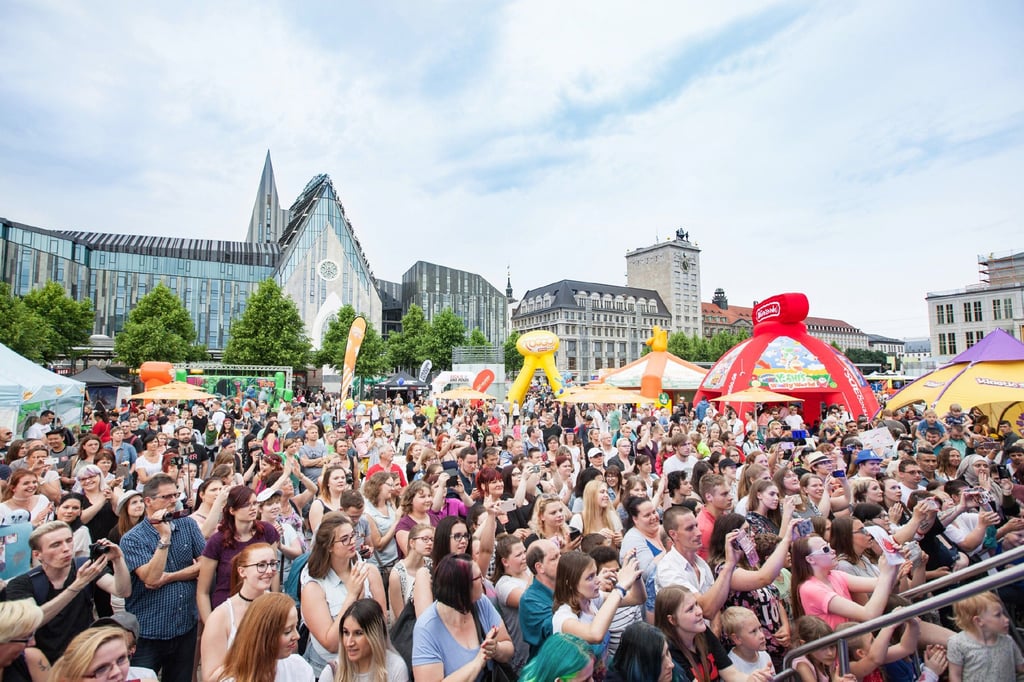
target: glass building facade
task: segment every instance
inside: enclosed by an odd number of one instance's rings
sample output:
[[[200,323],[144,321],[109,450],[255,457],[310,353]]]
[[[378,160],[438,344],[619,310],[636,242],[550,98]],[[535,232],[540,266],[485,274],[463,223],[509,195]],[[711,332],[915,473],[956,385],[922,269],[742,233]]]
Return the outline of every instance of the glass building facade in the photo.
[[[431,320],[446,308],[451,308],[453,312],[465,322],[467,334],[478,327],[491,344],[503,344],[508,335],[507,322],[507,296],[488,282],[480,275],[419,260],[404,274],[402,280],[402,308],[405,313],[413,303],[421,307],[427,320]]]
[[[215,351],[226,346],[231,321],[242,314],[249,297],[264,280],[273,277],[295,301],[316,346],[323,331],[317,327],[348,303],[380,328],[381,303],[372,272],[328,176],[317,175],[287,212],[288,220],[278,240],[266,242],[267,230],[250,231],[250,240],[242,242],[55,230],[31,226],[0,218],[0,277],[11,286],[14,294],[21,296],[52,281],[59,282],[74,299],[90,298],[95,308],[94,334],[116,336],[140,298],[162,281],[181,299],[191,316],[197,332],[197,342]],[[261,179],[257,203],[269,192],[277,197],[269,154]]]

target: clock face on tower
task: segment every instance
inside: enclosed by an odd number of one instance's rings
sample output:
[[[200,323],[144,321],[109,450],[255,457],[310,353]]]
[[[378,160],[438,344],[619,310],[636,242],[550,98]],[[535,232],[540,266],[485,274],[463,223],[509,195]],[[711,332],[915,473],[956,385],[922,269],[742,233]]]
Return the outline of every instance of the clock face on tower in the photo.
[[[330,259],[324,259],[317,265],[317,271],[320,278],[326,281],[333,281],[339,276],[340,270],[338,264],[334,261]]]

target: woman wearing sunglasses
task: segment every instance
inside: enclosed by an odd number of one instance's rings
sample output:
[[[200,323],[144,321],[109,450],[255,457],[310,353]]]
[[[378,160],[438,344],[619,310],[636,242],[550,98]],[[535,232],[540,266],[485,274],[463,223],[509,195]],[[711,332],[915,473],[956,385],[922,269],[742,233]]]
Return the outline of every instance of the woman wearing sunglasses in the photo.
[[[851,575],[837,570],[838,558],[832,547],[818,535],[811,535],[794,541],[792,548],[792,592],[794,619],[806,615],[818,616],[834,628],[841,623],[849,621],[862,622],[879,616],[883,613],[898,571],[882,557],[878,560],[878,578],[871,578]],[[870,595],[865,604],[858,604],[853,598],[853,593],[862,593]]]
[[[238,626],[253,600],[270,591],[279,570],[278,552],[268,543],[256,543],[246,547],[232,559],[231,597],[214,609],[206,622],[201,641],[201,659],[205,682],[213,680],[235,638]]]

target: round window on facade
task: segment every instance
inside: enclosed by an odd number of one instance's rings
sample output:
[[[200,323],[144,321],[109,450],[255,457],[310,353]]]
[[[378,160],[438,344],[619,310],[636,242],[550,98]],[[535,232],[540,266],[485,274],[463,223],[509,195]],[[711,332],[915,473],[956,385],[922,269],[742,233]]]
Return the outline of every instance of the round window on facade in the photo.
[[[320,278],[326,281],[333,281],[339,276],[340,272],[339,265],[334,261],[330,259],[323,259],[318,265],[318,274]]]

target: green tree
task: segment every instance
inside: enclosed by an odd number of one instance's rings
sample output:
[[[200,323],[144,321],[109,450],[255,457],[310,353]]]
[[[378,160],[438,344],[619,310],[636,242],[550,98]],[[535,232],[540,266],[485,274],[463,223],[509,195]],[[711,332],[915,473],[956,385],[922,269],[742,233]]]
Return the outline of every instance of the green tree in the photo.
[[[432,362],[434,368],[443,371],[452,369],[452,348],[466,344],[466,330],[464,321],[449,308],[445,308],[442,312],[437,315],[431,323],[425,346],[427,356]]]
[[[339,310],[335,318],[330,323],[323,339],[321,347],[314,355],[314,363],[318,365],[328,365],[340,372],[343,365],[348,339],[349,330],[357,314],[352,305],[346,305]],[[367,322],[366,330],[355,366],[355,377],[372,377],[382,375],[388,371],[387,349],[384,341],[371,323]]]
[[[89,346],[94,319],[94,310],[90,300],[75,301],[66,292],[63,286],[56,282],[50,281],[43,287],[30,292],[22,299],[28,309],[36,313],[46,324],[48,328],[44,344],[40,350],[44,361],[49,363],[63,356],[74,362],[85,352],[73,350],[77,347]]]
[[[123,330],[115,336],[114,353],[120,361],[131,367],[137,367],[146,361],[183,362],[196,351],[192,345],[197,337],[191,317],[179,298],[161,282],[138,301],[137,305],[131,312]]]
[[[402,330],[389,336],[387,341],[388,361],[389,366],[415,372],[424,359],[428,358],[426,347],[428,337],[430,333],[430,326],[425,317],[422,309],[413,303],[402,319]]]
[[[504,350],[505,370],[507,376],[514,376],[520,372],[524,363],[524,359],[517,349],[516,345],[521,333],[517,331],[513,331],[506,340],[504,344]]]
[[[667,348],[668,352],[680,358],[692,361],[692,350],[691,337],[683,332],[674,332],[669,335],[668,344]]]
[[[15,352],[35,362],[43,362],[43,349],[47,342],[49,331],[48,326],[44,320],[27,306],[21,298],[14,296],[8,284],[0,281],[0,342]]]
[[[876,351],[864,349],[857,349],[849,348],[844,353],[849,360],[854,363],[867,364],[871,363],[881,365],[888,365],[888,356],[882,351]]]
[[[470,334],[468,340],[468,345],[473,347],[490,346],[491,344],[483,333],[479,328],[474,328]]]
[[[283,293],[276,281],[271,278],[261,283],[254,294],[250,297],[242,316],[232,322],[223,358],[226,364],[254,364],[288,366],[298,369],[305,367],[310,359],[311,343],[304,331],[304,325],[295,302]]]

